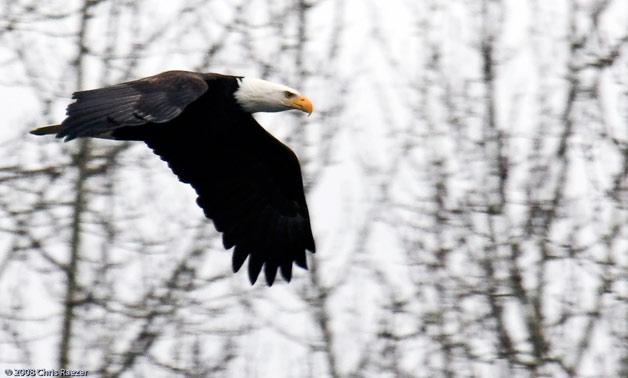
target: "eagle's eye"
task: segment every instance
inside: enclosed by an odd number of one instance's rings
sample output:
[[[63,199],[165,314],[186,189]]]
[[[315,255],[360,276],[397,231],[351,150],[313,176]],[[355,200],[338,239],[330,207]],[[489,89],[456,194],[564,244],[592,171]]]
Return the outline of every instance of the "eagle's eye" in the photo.
[[[285,91],[284,94],[285,98],[288,99],[295,97],[296,97],[296,94],[292,92],[288,91]]]

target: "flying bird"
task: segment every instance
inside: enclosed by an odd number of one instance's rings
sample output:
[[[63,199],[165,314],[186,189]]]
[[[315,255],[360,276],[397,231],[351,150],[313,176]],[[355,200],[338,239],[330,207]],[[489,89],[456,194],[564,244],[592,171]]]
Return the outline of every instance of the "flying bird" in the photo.
[[[143,142],[165,161],[180,181],[191,185],[198,195],[196,202],[221,234],[225,250],[234,247],[232,258],[233,271],[237,272],[248,258],[248,276],[253,285],[263,268],[268,285],[273,285],[278,269],[286,282],[291,280],[293,263],[307,270],[306,251],[316,252],[298,158],[292,150],[268,133],[251,115],[257,112],[276,112],[295,109],[311,114],[314,107],[309,99],[290,87],[254,78],[182,71],[168,71],[156,75],[103,88],[76,92],[72,96],[75,101],[67,107],[67,116],[61,124],[42,127],[30,132],[36,135],[53,134],[68,141],[78,138],[89,137]]]

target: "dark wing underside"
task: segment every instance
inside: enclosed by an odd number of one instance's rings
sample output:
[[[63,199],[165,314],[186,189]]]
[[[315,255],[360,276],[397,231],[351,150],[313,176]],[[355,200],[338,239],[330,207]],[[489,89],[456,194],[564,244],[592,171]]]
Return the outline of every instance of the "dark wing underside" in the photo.
[[[164,123],[176,118],[183,110],[187,106],[207,91],[208,86],[201,74],[182,71],[169,71],[157,75],[104,88],[75,92],[72,97],[77,100],[67,107],[67,117],[62,124],[57,137],[69,140],[79,137],[102,136],[120,127],[142,125],[149,122],[156,123]]]
[[[164,125],[148,134],[143,138],[150,148],[165,161],[181,181],[192,185],[198,195],[197,202],[208,218],[212,219],[217,230],[223,233],[223,243],[225,248],[235,247],[233,254],[233,270],[238,271],[248,256],[249,260],[248,271],[250,281],[254,283],[263,267],[268,285],[272,285],[279,269],[286,280],[290,281],[292,274],[292,263],[307,269],[306,249],[314,252],[315,248],[306,204],[298,159],[291,150],[269,134],[248,114],[240,114],[232,119],[219,119],[220,124],[195,124],[187,120],[170,125]]]

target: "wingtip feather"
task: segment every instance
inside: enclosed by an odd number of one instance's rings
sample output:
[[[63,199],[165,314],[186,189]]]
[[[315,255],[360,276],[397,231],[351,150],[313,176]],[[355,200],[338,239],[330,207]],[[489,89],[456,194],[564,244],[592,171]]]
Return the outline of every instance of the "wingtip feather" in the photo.
[[[233,252],[232,259],[232,268],[234,272],[234,273],[238,272],[244,263],[249,253],[241,247],[237,245]]]
[[[264,261],[261,257],[254,253],[250,255],[248,266],[248,271],[249,279],[252,285],[255,283],[261,271]]]

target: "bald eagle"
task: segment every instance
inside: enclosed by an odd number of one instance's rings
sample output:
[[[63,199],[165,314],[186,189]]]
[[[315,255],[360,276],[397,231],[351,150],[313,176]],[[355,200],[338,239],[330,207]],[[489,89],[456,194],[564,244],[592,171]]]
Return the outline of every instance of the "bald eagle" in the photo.
[[[248,273],[251,284],[255,283],[263,266],[268,286],[272,285],[279,269],[286,282],[291,280],[293,263],[307,270],[306,251],[316,252],[304,191],[299,161],[293,151],[262,128],[251,115],[256,112],[274,112],[296,109],[310,114],[313,110],[311,101],[292,88],[258,79],[209,73],[169,71],[156,75],[103,88],[76,92],[72,96],[76,101],[67,107],[67,117],[61,124],[43,127],[30,131],[36,135],[53,134],[68,141],[77,138],[90,137],[143,142],[165,161],[180,181],[191,185],[196,191],[198,204],[222,236],[225,250],[234,247],[232,258],[233,271],[237,272],[249,256]]]

